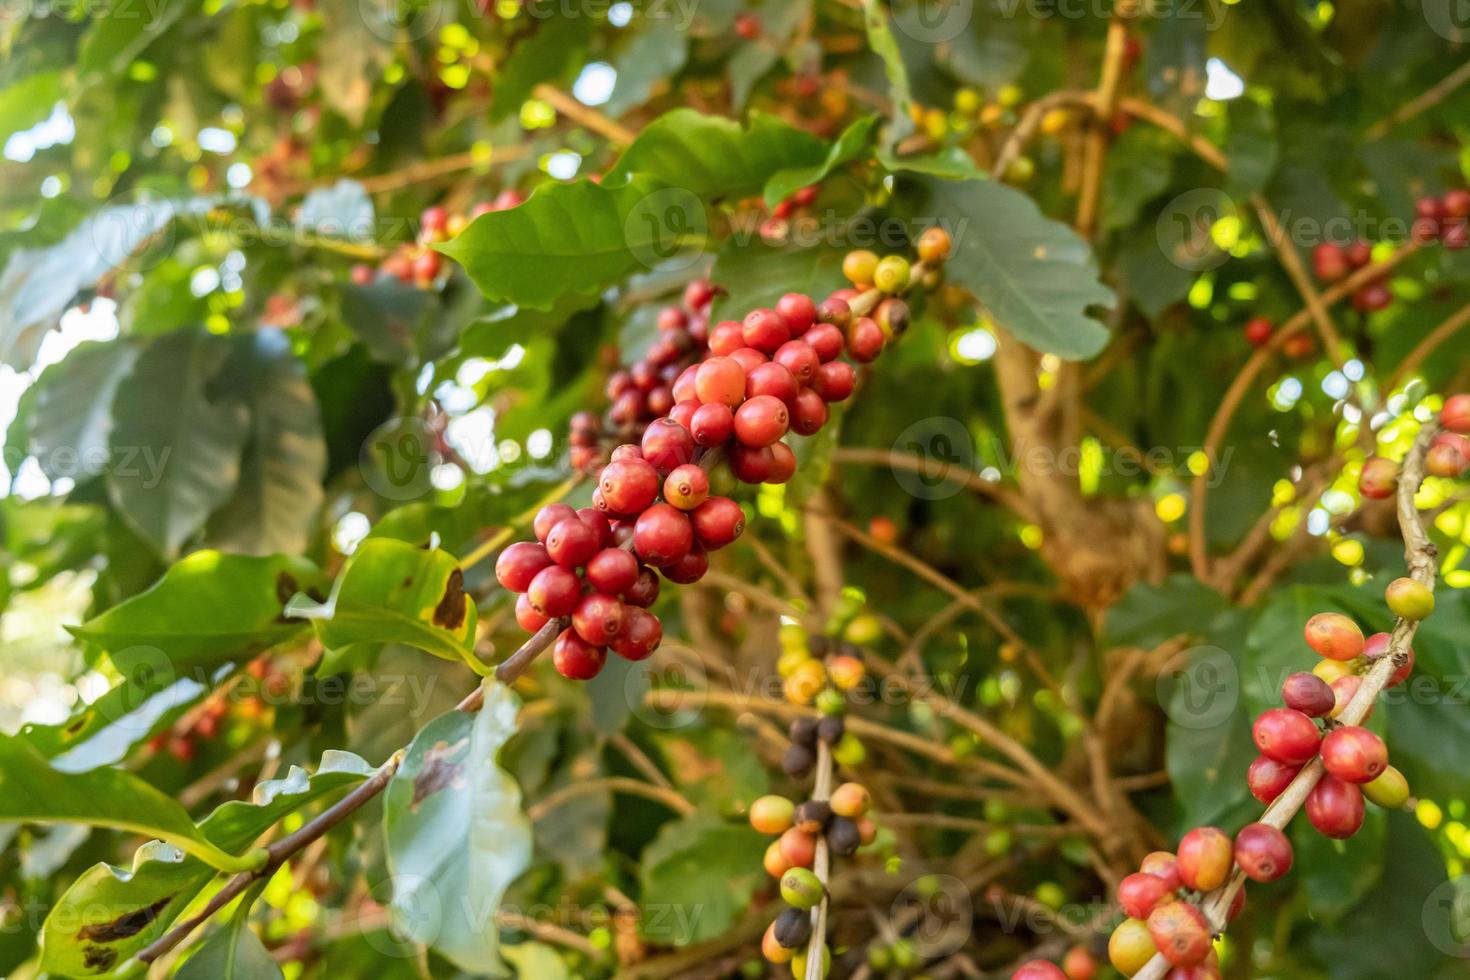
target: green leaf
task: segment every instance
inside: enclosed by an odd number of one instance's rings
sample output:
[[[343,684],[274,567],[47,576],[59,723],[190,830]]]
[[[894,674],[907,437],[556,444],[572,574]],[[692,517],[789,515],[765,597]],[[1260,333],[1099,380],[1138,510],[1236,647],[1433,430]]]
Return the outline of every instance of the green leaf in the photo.
[[[487,679],[484,706],[475,714],[455,710],[437,718],[419,733],[385,793],[384,820],[389,866],[395,884],[391,908],[397,930],[414,940],[431,946],[461,969],[478,975],[503,973],[498,952],[499,934],[494,918],[506,887],[529,866],[532,851],[530,823],[520,809],[521,793],[514,780],[500,768],[496,756],[515,730],[519,701],[509,689]]]
[[[1111,289],[1101,283],[1090,246],[1067,226],[1045,217],[1027,195],[994,181],[953,182],[929,178],[901,178],[898,194],[910,219],[948,222],[955,249],[945,268],[951,280],[970,289],[999,325],[1032,347],[1071,360],[1090,358],[1108,343],[1108,328],[1086,313],[1092,307],[1109,307],[1116,302]]]
[[[24,131],[49,117],[62,96],[61,75],[59,71],[48,71],[31,74],[0,89],[0,143],[16,132]]]
[[[318,405],[302,362],[293,354],[284,333],[265,331],[234,338],[234,349],[221,377],[230,394],[243,400],[250,411],[250,431],[234,496],[211,519],[210,543],[219,549],[244,554],[299,554],[306,550],[324,497],[322,482],[328,461]]]
[[[241,452],[249,433],[249,413],[243,404],[218,398],[209,386],[231,350],[229,340],[201,331],[185,331],[161,337],[140,355],[132,372],[122,384],[113,403],[114,425],[111,435],[112,463],[107,476],[114,502],[136,528],[164,557],[173,557],[202,526],[210,513],[229,499],[239,479]]]
[[[860,118],[848,125],[839,138],[829,149],[826,158],[818,164],[782,170],[772,175],[765,184],[764,197],[767,205],[773,206],[803,187],[818,183],[840,167],[862,155],[869,147],[872,136],[872,131],[878,120],[876,116],[869,115]]]
[[[131,773],[106,767],[82,773],[64,773],[51,767],[48,760],[23,738],[0,736],[0,821],[47,824],[70,823],[110,828],[157,838],[224,870],[244,870],[248,865],[209,843],[180,804]]]
[[[42,968],[52,974],[79,977],[100,976],[114,971],[162,934],[215,876],[214,868],[168,844],[154,841],[138,849],[130,868],[98,863],[80,876],[53,907],[42,928]],[[214,845],[233,854],[247,849],[277,821],[331,793],[358,784],[373,773],[373,767],[351,753],[328,751],[314,775],[293,766],[283,778],[258,784],[250,801],[232,801],[221,805],[198,825],[199,834]]]
[[[414,363],[417,352],[416,340],[429,329],[436,307],[432,293],[397,281],[381,278],[367,285],[343,284],[340,288],[342,321],[359,337],[376,358],[389,364],[410,365]]]
[[[1145,205],[1167,189],[1172,179],[1175,155],[1178,151],[1178,140],[1151,127],[1133,126],[1117,138],[1109,149],[1103,173],[1101,226],[1105,232],[1134,224]]]
[[[1107,611],[1100,641],[1105,648],[1132,647],[1151,649],[1180,634],[1202,637],[1213,620],[1230,605],[1224,596],[1189,575],[1173,575],[1160,585],[1140,581]]]
[[[387,538],[371,538],[363,542],[346,563],[325,603],[299,595],[288,604],[286,615],[311,619],[325,648],[337,652],[359,644],[403,643],[448,660],[461,660],[483,670],[473,653],[477,609],[463,589],[463,574],[454,555]]]
[[[665,188],[649,178],[636,177],[626,185],[607,186],[584,181],[543,185],[522,206],[480,216],[456,239],[436,247],[460,263],[481,291],[490,299],[536,310],[548,310],[568,293],[593,294],[634,271],[652,269],[661,262],[679,257],[686,244],[702,242],[707,225],[703,206],[693,194],[681,188]]]
[[[492,94],[490,117],[492,122],[499,122],[520,111],[522,104],[531,97],[536,84],[560,81],[585,60],[583,56],[592,34],[593,18],[581,11],[563,9],[549,0],[534,0],[526,6],[532,33],[519,38],[496,76]]]
[[[894,172],[904,171],[953,180],[977,180],[987,176],[977,166],[972,158],[961,147],[951,146],[942,149],[934,153],[899,157],[889,150],[879,150],[877,158],[887,170]]]
[[[900,142],[916,130],[910,111],[913,103],[908,72],[883,4],[875,2],[864,2],[864,20],[869,46],[881,59],[888,79],[893,112],[883,143],[884,149],[891,151]]]
[[[78,50],[77,67],[84,81],[102,83],[126,72],[128,66],[140,57],[151,44],[186,13],[195,14],[195,3],[179,0],[155,7],[134,7],[125,0],[116,0],[104,9],[95,10]]]
[[[650,16],[645,13],[636,16],[631,28],[642,22],[645,26],[630,38],[612,61],[616,73],[616,81],[609,100],[602,106],[602,112],[613,118],[645,102],[651,94],[656,84],[677,74],[685,65],[688,53],[689,36],[676,22],[675,18],[664,16]]]
[[[539,980],[566,980],[570,975],[564,958],[556,948],[543,943],[530,941],[513,945],[504,946],[500,949],[504,959],[516,968],[518,977]]]
[[[656,839],[645,848],[640,862],[645,911],[641,924],[645,937],[663,944],[685,946],[723,934],[748,905],[754,889],[762,882],[761,857],[768,841],[747,825],[726,822],[711,813],[701,812],[663,825]]]
[[[799,292],[814,296],[824,296],[848,284],[840,269],[845,252],[825,244],[804,248],[789,244],[771,245],[758,236],[748,241],[732,238],[722,248],[710,273],[712,281],[720,283],[726,291],[716,304],[716,316],[743,316],[746,311],[759,307],[774,307],[781,296],[788,292]]]
[[[215,551],[199,551],[177,562],[151,588],[71,630],[77,637],[109,651],[115,664],[126,673],[139,665],[153,665],[177,678],[197,667],[212,669],[227,662],[240,661],[302,634],[304,624],[285,618],[286,602],[300,591],[320,593],[326,582],[320,572],[306,560],[283,556],[261,557],[222,554]]]
[[[613,184],[636,174],[652,176],[669,185],[682,188],[701,198],[738,198],[758,193],[774,175],[793,168],[819,168],[828,154],[819,138],[764,113],[754,113],[747,129],[724,117],[704,115],[692,109],[680,108],[662,115],[644,128],[611,169],[605,179]]]
[[[225,925],[210,932],[198,950],[189,957],[174,975],[175,980],[284,980],[282,970],[248,924],[248,912],[254,897],[248,894],[242,900],[241,905]],[[263,882],[256,889],[263,889]]]

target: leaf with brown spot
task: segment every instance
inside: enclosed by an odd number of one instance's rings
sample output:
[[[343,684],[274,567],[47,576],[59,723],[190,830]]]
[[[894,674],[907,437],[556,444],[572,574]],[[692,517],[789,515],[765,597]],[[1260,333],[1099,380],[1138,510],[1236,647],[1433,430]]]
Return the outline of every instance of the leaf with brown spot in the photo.
[[[135,935],[152,922],[174,897],[170,895],[160,899],[149,905],[123,914],[109,921],[87,925],[78,931],[77,938],[82,941],[109,943]]]
[[[456,567],[451,573],[447,582],[444,594],[434,611],[433,620],[435,624],[452,631],[458,630],[464,623],[467,605],[467,597],[463,587],[463,571]]]
[[[462,789],[465,785],[463,775],[463,765],[453,760],[467,747],[467,739],[460,739],[452,745],[443,741],[437,742],[424,755],[422,769],[414,778],[410,808],[416,811],[425,799],[447,788]]]

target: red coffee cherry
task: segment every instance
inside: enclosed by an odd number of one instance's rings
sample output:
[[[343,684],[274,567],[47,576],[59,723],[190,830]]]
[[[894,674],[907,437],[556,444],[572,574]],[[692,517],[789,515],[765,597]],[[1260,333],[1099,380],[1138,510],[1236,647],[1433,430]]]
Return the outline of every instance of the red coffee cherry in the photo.
[[[1149,932],[1161,955],[1174,966],[1190,967],[1202,962],[1212,950],[1212,933],[1202,912],[1192,904],[1176,901],[1157,907],[1147,918]]]
[[[1068,980],[1068,975],[1055,965],[1045,961],[1036,960],[1023,964],[1012,973],[1011,980]]]
[[[1348,265],[1355,269],[1364,267],[1371,262],[1371,246],[1366,242],[1359,240],[1348,245],[1343,252]]]
[[[628,458],[614,459],[600,474],[598,487],[609,511],[618,514],[638,514],[653,503],[657,496],[659,487],[659,478],[657,470],[645,460]]]
[[[572,627],[581,638],[595,646],[604,646],[622,631],[625,620],[625,607],[616,597],[603,593],[590,593],[582,597],[572,615]]]
[[[1247,321],[1244,330],[1244,335],[1248,342],[1254,346],[1263,346],[1270,341],[1275,328],[1269,318],[1258,316]]]
[[[1470,216],[1470,192],[1462,188],[1457,188],[1446,192],[1442,199],[1442,208],[1445,217],[1456,218],[1462,218]]]
[[[761,447],[752,447],[734,443],[729,449],[729,464],[732,473],[742,482],[756,484],[765,482],[771,473],[774,465],[774,455],[769,446]]]
[[[562,520],[576,516],[576,510],[564,503],[557,502],[542,507],[538,512],[533,521],[533,530],[538,541],[544,544],[553,527]]]
[[[1320,744],[1320,733],[1312,719],[1299,711],[1283,708],[1275,708],[1262,713],[1253,724],[1253,739],[1262,753],[1279,762],[1289,765],[1303,765],[1316,755]]]
[[[614,448],[610,455],[610,461],[614,462],[631,459],[642,460],[642,453],[641,449],[638,445],[631,443],[624,443]]]
[[[747,314],[742,324],[742,332],[747,345],[767,355],[771,354],[791,338],[791,329],[782,316],[775,310],[764,308],[758,308]]]
[[[646,659],[656,650],[662,640],[662,629],[659,617],[639,607],[628,607],[623,631],[611,641],[611,646],[615,653],[628,660],[635,661]]]
[[[746,346],[741,324],[735,321],[722,321],[710,331],[708,346],[712,354],[719,356],[727,356],[736,350]]]
[[[697,464],[690,463],[679,466],[672,470],[664,483],[663,490],[665,500],[680,510],[689,511],[704,503],[709,494],[709,478],[705,470]]]
[[[587,643],[570,627],[560,634],[553,648],[553,663],[558,672],[569,679],[580,680],[592,680],[601,670],[606,658],[605,648]]]
[[[772,454],[772,462],[766,478],[764,482],[774,484],[783,484],[787,482],[794,476],[797,466],[797,462],[793,450],[783,442],[776,442],[769,447]]]
[[[667,503],[659,503],[653,505],[640,514],[635,524],[634,546],[640,557],[649,564],[657,566],[667,565],[677,561],[687,553],[693,543],[693,531],[688,517],[680,511]]]
[[[886,339],[882,330],[875,321],[867,317],[859,317],[850,324],[847,333],[847,349],[851,357],[860,363],[868,363],[876,359],[882,352]]]
[[[816,306],[811,297],[800,293],[787,293],[781,297],[776,306],[776,311],[786,323],[792,336],[799,337],[806,333],[816,320],[817,316]]]
[[[781,438],[789,428],[789,412],[785,403],[772,395],[758,395],[744,402],[735,412],[734,431],[737,439],[745,446],[757,448],[771,445]]]
[[[790,418],[790,429],[801,435],[812,435],[819,431],[825,424],[829,416],[829,412],[826,401],[812,388],[803,388],[797,395],[791,407]]]
[[[1470,394],[1458,394],[1447,397],[1440,413],[1440,421],[1445,428],[1452,432],[1462,434],[1470,434]]]
[[[1431,446],[1426,454],[1425,469],[1430,475],[1447,478],[1458,478],[1470,464],[1470,461],[1457,446],[1442,441]]]
[[[667,473],[676,467],[691,462],[695,451],[695,442],[688,430],[672,419],[666,417],[654,420],[643,433],[641,447],[645,460],[660,473]]]
[[[623,599],[626,604],[633,607],[646,608],[652,605],[658,597],[661,587],[659,579],[655,572],[650,568],[640,565],[637,577],[633,586],[623,592]]]
[[[1323,835],[1333,839],[1348,839],[1362,827],[1365,809],[1362,792],[1358,786],[1326,773],[1307,797],[1305,808],[1309,821]]]
[[[708,570],[709,562],[706,550],[696,541],[685,554],[675,562],[659,567],[662,574],[671,581],[677,584],[691,584],[700,580]]]
[[[1385,499],[1393,496],[1397,485],[1398,473],[1398,465],[1388,458],[1373,456],[1364,462],[1359,479],[1359,491],[1365,497],[1376,499]]]
[[[600,549],[601,541],[597,530],[585,523],[573,512],[572,516],[557,523],[551,530],[546,540],[546,552],[558,564],[567,568],[575,568],[586,564]]]
[[[1224,832],[1214,827],[1202,827],[1190,831],[1181,839],[1177,852],[1178,865],[1182,881],[1188,889],[1205,892],[1211,891],[1225,883],[1233,869],[1233,841]]]
[[[619,596],[632,588],[638,577],[640,565],[632,553],[622,548],[610,547],[600,551],[587,562],[584,575],[589,585],[601,592]]]
[[[1117,892],[1119,904],[1127,915],[1132,918],[1147,918],[1152,911],[1161,904],[1172,899],[1175,890],[1168,881],[1155,875],[1142,872],[1127,875],[1120,883]]]
[[[733,542],[741,535],[745,526],[745,515],[740,506],[728,497],[716,496],[711,497],[692,511],[690,517],[694,533],[701,545],[710,550],[716,550]]]
[[[1293,862],[1293,852],[1289,841],[1280,830],[1263,823],[1254,823],[1243,828],[1235,837],[1235,858],[1237,866],[1252,880],[1263,883],[1277,880],[1290,872]]]
[[[1318,718],[1329,716],[1335,704],[1335,698],[1329,685],[1319,677],[1309,672],[1298,672],[1289,676],[1283,684],[1282,691],[1283,700],[1287,707],[1312,717]]]
[[[1316,246],[1313,252],[1313,264],[1316,277],[1325,282],[1335,281],[1343,277],[1350,271],[1348,262],[1342,247],[1333,243],[1324,242]]]
[[[816,354],[820,363],[832,362],[844,352],[845,338],[843,330],[833,324],[823,323],[812,328],[802,339]]]
[[[1353,294],[1352,301],[1354,308],[1361,312],[1375,312],[1383,309],[1390,305],[1392,300],[1392,295],[1387,286],[1381,283],[1370,283]]]
[[[746,383],[746,373],[739,363],[728,357],[714,357],[700,364],[696,377],[696,388],[700,402],[723,404],[733,409],[739,406],[744,399]]]
[[[553,562],[542,545],[531,542],[517,542],[505,548],[496,560],[496,580],[509,591],[520,593],[527,591],[534,577]]]
[[[668,418],[692,432],[693,417],[701,405],[696,398],[677,402],[667,411]]]
[[[1304,633],[1307,644],[1321,656],[1338,661],[1350,661],[1362,655],[1364,640],[1363,632],[1352,619],[1340,613],[1327,612],[1314,615],[1306,623]]]
[[[812,386],[824,400],[830,403],[843,401],[852,394],[856,383],[856,375],[852,366],[840,361],[831,361],[822,365],[814,375]]]
[[[738,349],[730,355],[730,359],[734,361],[748,374],[762,364],[766,363],[770,360],[765,354],[751,347],[747,346]]]
[[[1359,784],[1370,782],[1388,768],[1388,750],[1382,739],[1371,731],[1358,726],[1346,726],[1329,732],[1323,740],[1320,750],[1324,766],[1328,773],[1342,781]]]
[[[1141,871],[1161,878],[1169,883],[1171,891],[1182,887],[1182,880],[1179,873],[1176,855],[1170,852],[1156,851],[1146,856],[1139,866]]]
[[[697,445],[711,447],[721,445],[727,441],[733,431],[733,413],[728,405],[716,402],[701,405],[693,414],[689,426],[692,437]]]
[[[816,312],[817,318],[820,323],[833,325],[843,330],[852,319],[851,307],[846,297],[834,293],[819,305]]]
[[[538,612],[532,607],[529,596],[521,593],[517,598],[515,606],[515,617],[521,628],[531,633],[537,632],[549,621],[549,617]]]
[[[758,365],[748,373],[746,391],[747,405],[750,400],[763,395],[770,396],[788,404],[793,401],[800,387],[796,377],[783,365],[772,361]]]
[[[811,344],[803,340],[794,340],[782,345],[773,356],[773,362],[786,368],[800,384],[808,383],[820,365],[821,361],[816,351]]]
[[[688,317],[684,310],[674,306],[669,306],[660,310],[656,321],[658,329],[661,331],[686,330],[688,325]]]
[[[593,507],[579,508],[575,513],[579,519],[597,532],[600,547],[606,547],[612,543],[612,535],[611,524],[606,515]]]
[[[527,591],[532,608],[550,619],[568,615],[575,609],[581,596],[581,581],[575,572],[558,565],[553,565],[544,569],[533,578]]]
[[[1348,705],[1355,697],[1362,683],[1362,677],[1354,675],[1347,675],[1334,680],[1331,685],[1336,702],[1330,717],[1336,718]],[[1363,720],[1371,716],[1372,708]]]
[[[1284,764],[1263,755],[1257,757],[1248,768],[1247,780],[1250,791],[1257,800],[1264,804],[1271,804],[1296,777],[1301,770],[1302,766]]]

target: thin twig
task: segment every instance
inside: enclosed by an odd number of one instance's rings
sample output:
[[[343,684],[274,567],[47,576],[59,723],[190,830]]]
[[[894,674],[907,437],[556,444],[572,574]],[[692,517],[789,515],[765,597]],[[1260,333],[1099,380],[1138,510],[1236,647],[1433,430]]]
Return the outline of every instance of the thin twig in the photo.
[[[1439,82],[1414,99],[1402,105],[1387,116],[1370,126],[1365,133],[1365,139],[1370,142],[1382,138],[1394,127],[1419,115],[1441,102],[1463,84],[1470,80],[1470,60],[1461,65]]]
[[[813,870],[821,883],[823,893],[820,902],[811,910],[812,932],[808,947],[805,980],[823,980],[826,974],[824,953],[829,901],[827,888],[830,876],[830,851],[825,835],[818,835]],[[818,744],[815,781],[811,799],[818,801],[827,801],[831,796],[834,768],[830,747],[823,741]]]

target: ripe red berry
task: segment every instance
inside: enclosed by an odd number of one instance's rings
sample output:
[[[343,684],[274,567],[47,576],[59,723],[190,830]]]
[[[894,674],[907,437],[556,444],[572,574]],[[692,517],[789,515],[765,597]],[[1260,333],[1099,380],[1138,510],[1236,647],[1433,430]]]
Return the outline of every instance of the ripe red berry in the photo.
[[[696,377],[696,388],[699,400],[704,403],[719,403],[735,409],[744,399],[746,383],[746,371],[732,358],[717,356],[703,362],[699,367]]]
[[[721,445],[727,441],[733,431],[733,413],[729,406],[716,402],[702,405],[694,412],[689,427],[693,439],[699,446],[710,447]]]
[[[1426,245],[1435,241],[1441,236],[1442,224],[1440,219],[1432,217],[1418,217],[1410,225],[1410,238],[1415,244]]]
[[[521,628],[531,633],[537,632],[549,621],[549,617],[537,612],[531,604],[529,596],[521,593],[517,598],[515,606],[515,617]]]
[[[1252,762],[1247,772],[1247,781],[1250,792],[1260,803],[1271,804],[1296,777],[1301,770],[1301,766],[1284,764],[1262,754]]]
[[[639,563],[632,553],[622,548],[610,547],[597,552],[587,563],[584,574],[589,585],[601,592],[619,596],[632,588],[638,577]]]
[[[791,329],[782,316],[774,310],[766,308],[759,308],[747,314],[742,324],[742,332],[747,345],[767,355],[771,354],[791,338]]]
[[[737,443],[730,447],[728,460],[731,471],[739,481],[746,483],[756,484],[765,482],[771,473],[774,462],[774,455],[770,447],[752,447]]]
[[[820,364],[832,361],[842,354],[845,343],[843,330],[832,324],[823,323],[815,326],[801,339],[815,351]]]
[[[553,648],[553,663],[558,672],[569,679],[580,680],[592,680],[601,670],[606,658],[605,648],[587,643],[573,629],[568,628],[560,634]]]
[[[1381,283],[1370,283],[1353,294],[1352,301],[1354,308],[1361,312],[1375,312],[1386,308],[1392,302],[1392,295],[1387,286]]]
[[[772,454],[771,464],[764,482],[774,484],[783,484],[787,482],[794,476],[797,466],[796,458],[792,449],[784,443],[778,441],[769,447]]]
[[[1049,962],[1037,960],[1022,964],[1011,976],[1011,980],[1068,980],[1067,974],[1055,965]]]
[[[590,644],[597,646],[606,645],[622,631],[625,620],[625,607],[616,597],[603,593],[591,593],[582,597],[572,614],[572,625],[579,636]]]
[[[1443,217],[1445,213],[1441,200],[1432,196],[1423,196],[1415,201],[1415,212],[1417,217],[1430,219],[1437,221]]]
[[[658,597],[661,587],[657,574],[650,568],[640,565],[637,577],[633,586],[626,590],[623,594],[623,599],[626,604],[633,607],[646,608],[652,605]]]
[[[665,577],[677,584],[691,584],[700,580],[708,570],[709,562],[707,552],[696,540],[684,555],[675,562],[661,566],[660,570]]]
[[[1446,224],[1442,230],[1441,243],[1446,249],[1457,250],[1463,249],[1470,245],[1470,227],[1462,217]]]
[[[1425,463],[1426,471],[1431,475],[1448,478],[1458,478],[1470,464],[1470,460],[1461,451],[1457,446],[1447,442],[1442,442],[1431,446],[1426,455]]]
[[[444,232],[448,224],[449,214],[446,208],[440,205],[433,205],[423,210],[420,219],[420,234],[430,236]]]
[[[1258,316],[1250,319],[1246,324],[1244,330],[1245,337],[1250,344],[1257,347],[1265,345],[1270,339],[1274,330],[1272,322],[1266,317]]]
[[[1317,613],[1309,619],[1304,628],[1304,634],[1307,644],[1322,657],[1345,662],[1358,658],[1363,652],[1364,638],[1362,631],[1352,619],[1345,615],[1333,612]]]
[[[808,383],[820,365],[821,361],[812,345],[803,340],[792,340],[782,345],[773,356],[773,362],[787,369],[801,385]]]
[[[1443,212],[1446,217],[1457,218],[1464,218],[1470,215],[1470,190],[1458,188],[1447,192],[1442,199]]]
[[[692,462],[695,450],[695,442],[689,431],[672,419],[665,417],[654,420],[645,430],[640,444],[645,460],[660,473],[667,473],[681,465]]]
[[[609,511],[616,514],[638,514],[653,503],[657,496],[659,487],[658,471],[647,460],[630,458],[615,459],[601,471],[598,488]]]
[[[668,418],[682,426],[687,430],[691,428],[694,415],[701,406],[697,399],[692,399],[676,402],[667,412]]]
[[[1393,495],[1397,485],[1398,467],[1393,461],[1383,457],[1374,456],[1366,460],[1363,464],[1359,480],[1359,491],[1365,497],[1376,499],[1385,499]]]
[[[1211,891],[1225,883],[1233,867],[1233,842],[1224,832],[1214,827],[1201,827],[1190,831],[1181,839],[1177,852],[1177,861],[1183,884],[1189,889],[1205,892]]]
[[[1235,840],[1235,858],[1237,866],[1252,880],[1265,883],[1277,880],[1290,872],[1293,861],[1293,852],[1290,842],[1280,830],[1263,823],[1254,823],[1243,828],[1237,834]]]
[[[1279,762],[1290,765],[1303,765],[1316,755],[1320,742],[1320,733],[1312,719],[1301,712],[1285,708],[1275,708],[1262,713],[1253,724],[1253,738],[1261,752]]]
[[[581,596],[581,580],[575,572],[558,565],[552,565],[537,573],[526,590],[532,608],[551,619],[568,615],[574,610]]]
[[[1361,268],[1371,263],[1371,246],[1366,242],[1359,240],[1348,245],[1344,251],[1344,256],[1349,266],[1355,269]]]
[[[647,396],[647,405],[649,413],[659,416],[667,415],[674,405],[675,401],[671,389],[666,386],[660,386],[653,389]]]
[[[616,397],[615,401],[608,411],[609,421],[619,425],[632,425],[641,419],[646,408],[646,398],[642,392],[635,388],[625,391]]]
[[[1158,876],[1142,872],[1127,875],[1119,884],[1117,894],[1120,906],[1130,918],[1146,918],[1156,907],[1172,898],[1174,891],[1169,882]]]
[[[518,542],[505,548],[497,558],[496,567],[497,581],[505,588],[513,592],[521,593],[526,591],[535,575],[551,564],[552,560],[542,545],[531,542]]]
[[[856,375],[851,365],[840,361],[831,361],[822,365],[814,376],[812,386],[824,400],[830,403],[843,401],[852,394],[856,383]]]
[[[1385,744],[1379,736],[1361,726],[1346,726],[1330,731],[1323,740],[1321,747],[1322,761],[1327,772],[1338,779],[1346,782],[1360,784],[1369,782],[1385,771],[1388,765],[1388,752]]]
[[[730,359],[736,362],[747,375],[770,359],[766,355],[752,347],[746,346],[738,349],[730,355]]]
[[[598,531],[581,520],[574,512],[572,516],[557,523],[551,530],[546,540],[546,552],[558,564],[567,568],[575,568],[584,565],[600,550],[601,542]]]
[[[858,317],[849,325],[847,333],[847,349],[852,358],[860,363],[867,363],[873,361],[881,354],[886,338],[882,330],[875,321],[868,317]]]
[[[1147,918],[1149,932],[1160,954],[1175,967],[1190,967],[1202,962],[1212,950],[1212,933],[1203,913],[1196,907],[1188,903],[1176,901],[1157,907]]]
[[[1362,682],[1362,677],[1354,675],[1347,675],[1334,680],[1330,685],[1333,691],[1336,703],[1330,717],[1337,718],[1341,713],[1356,696]],[[1370,707],[1369,716],[1373,713]]]
[[[1329,685],[1319,677],[1309,672],[1298,672],[1289,676],[1283,684],[1282,691],[1283,700],[1286,706],[1309,716],[1318,718],[1328,716],[1336,703]]]
[[[800,293],[787,293],[780,298],[776,305],[776,311],[786,323],[792,336],[799,337],[806,333],[816,321],[817,309],[811,297]]]
[[[757,365],[747,376],[746,394],[747,404],[749,400],[764,395],[768,395],[788,404],[794,400],[800,386],[795,376],[784,366],[773,361]]]
[[[575,514],[581,521],[593,529],[598,535],[599,548],[606,547],[612,543],[612,535],[611,524],[606,515],[593,507],[579,508]]]
[[[691,511],[706,501],[709,494],[709,478],[705,470],[697,464],[690,463],[679,466],[670,472],[663,485],[664,498],[670,504],[683,511]]]
[[[780,439],[789,428],[789,412],[785,403],[772,395],[759,395],[744,402],[734,414],[734,431],[737,439],[745,446],[756,448],[768,446]]]
[[[661,622],[658,616],[638,607],[628,607],[622,632],[612,640],[611,646],[615,653],[628,660],[637,661],[645,659],[653,653],[661,642],[662,634]]]
[[[1326,282],[1336,281],[1347,274],[1349,267],[1343,248],[1333,243],[1325,242],[1317,245],[1313,252],[1313,262],[1315,275],[1320,280]]]
[[[661,331],[686,330],[688,324],[688,317],[684,310],[673,306],[660,309],[656,319],[657,328]]]
[[[740,506],[729,497],[713,496],[692,511],[690,517],[694,533],[701,545],[710,550],[716,550],[733,542],[741,535],[745,526],[745,515]]]
[[[719,356],[727,356],[746,345],[741,324],[735,321],[722,321],[711,329],[708,342],[708,346],[712,354]]]
[[[801,435],[813,435],[824,426],[829,416],[829,412],[826,401],[812,388],[803,388],[798,393],[791,407],[790,418],[791,430]]]
[[[753,13],[741,13],[735,20],[736,33],[742,38],[748,40],[755,40],[761,36],[761,24],[759,18]]]
[[[1182,887],[1182,880],[1178,870],[1176,857],[1173,853],[1161,851],[1155,851],[1146,856],[1139,866],[1141,871],[1161,878],[1168,882],[1172,891]]]
[[[634,546],[640,557],[649,564],[657,566],[667,565],[677,561],[687,553],[693,543],[693,532],[688,516],[667,503],[657,503],[648,508],[637,518],[634,537]]]
[[[1333,839],[1348,839],[1360,829],[1363,822],[1365,809],[1362,790],[1356,785],[1326,773],[1307,797],[1305,808],[1309,821],[1323,835]]]
[[[576,515],[576,511],[570,506],[564,503],[557,502],[542,507],[538,512],[533,521],[533,530],[538,541],[544,544],[553,527],[561,521]]]

